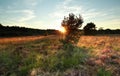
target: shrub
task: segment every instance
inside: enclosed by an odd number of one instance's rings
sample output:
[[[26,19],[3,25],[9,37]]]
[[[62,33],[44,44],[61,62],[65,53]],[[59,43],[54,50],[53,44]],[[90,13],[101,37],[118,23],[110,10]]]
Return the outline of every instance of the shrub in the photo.
[[[72,12],[71,14],[70,12],[69,17],[64,17],[64,18],[61,25],[65,28],[66,32],[65,42],[66,41],[68,43],[74,43],[72,44],[76,43],[79,37],[79,29],[82,25],[83,21],[82,17],[79,15],[79,17],[75,16]]]

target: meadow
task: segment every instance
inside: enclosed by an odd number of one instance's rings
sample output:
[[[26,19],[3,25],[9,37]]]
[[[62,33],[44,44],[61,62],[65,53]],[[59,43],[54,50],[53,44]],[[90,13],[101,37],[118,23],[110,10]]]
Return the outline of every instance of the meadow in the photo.
[[[69,44],[63,43],[62,37],[55,35],[52,35],[48,36],[34,36],[6,38],[0,38],[0,76],[120,76],[120,35],[114,35],[96,36],[81,36],[77,45],[75,46],[74,46],[71,44]]]

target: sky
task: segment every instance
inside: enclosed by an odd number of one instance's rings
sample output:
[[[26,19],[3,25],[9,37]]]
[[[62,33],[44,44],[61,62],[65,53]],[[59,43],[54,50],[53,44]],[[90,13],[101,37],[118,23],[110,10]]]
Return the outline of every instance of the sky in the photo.
[[[84,22],[81,28],[83,28],[87,23],[91,22],[95,23],[98,30],[101,26],[104,29],[109,29],[107,28],[114,29],[120,29],[120,0],[0,0],[0,23],[7,26],[7,25],[12,26],[17,26],[33,28],[42,29],[58,29],[61,27],[61,23],[65,15],[66,17],[70,14],[68,13],[73,13],[77,16],[81,15],[84,21]]]

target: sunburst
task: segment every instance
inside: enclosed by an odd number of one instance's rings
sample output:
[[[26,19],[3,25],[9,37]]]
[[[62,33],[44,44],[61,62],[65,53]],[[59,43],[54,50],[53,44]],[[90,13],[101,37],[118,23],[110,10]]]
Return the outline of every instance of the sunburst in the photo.
[[[59,31],[64,34],[66,33],[66,29],[64,27],[60,27]]]

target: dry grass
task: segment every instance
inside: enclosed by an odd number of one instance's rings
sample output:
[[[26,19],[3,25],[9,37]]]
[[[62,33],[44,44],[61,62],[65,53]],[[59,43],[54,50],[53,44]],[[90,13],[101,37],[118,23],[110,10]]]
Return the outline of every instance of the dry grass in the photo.
[[[11,43],[17,43],[21,42],[32,41],[43,38],[45,36],[26,36],[24,37],[17,37],[5,38],[0,38],[0,44]]]
[[[78,51],[77,53],[75,50],[73,54],[72,52],[72,56],[75,52],[75,56],[76,55],[78,55],[69,62],[66,62],[67,59],[65,58],[66,65],[67,65],[71,62],[74,63],[76,58],[77,57],[80,56],[84,58],[84,56],[88,55],[89,56],[85,57],[85,61],[83,65],[81,64],[79,64],[79,69],[69,68],[63,73],[64,72],[59,71],[55,72],[55,75],[50,73],[51,74],[45,76],[59,76],[56,74],[60,74],[60,76],[75,76],[74,73],[77,74],[77,73],[81,75],[79,76],[96,76],[98,72],[98,70],[102,71],[101,68],[101,67],[103,68],[104,66],[105,70],[109,71],[115,76],[119,76],[120,74],[119,67],[120,69],[120,36],[81,36],[79,40],[78,45],[81,48],[73,48]],[[0,45],[1,55],[3,54],[2,51],[3,50],[10,52],[11,51],[16,51],[21,55],[19,56],[23,55],[23,60],[28,56],[35,53],[35,55],[29,57],[31,58],[34,57],[38,58],[38,59],[42,57],[45,59],[47,59],[43,57],[47,57],[50,58],[47,60],[51,60],[54,62],[52,63],[48,63],[48,65],[50,64],[52,67],[56,62],[60,62],[59,61],[57,57],[57,56],[62,55],[60,54],[64,51],[61,47],[62,44],[61,43],[59,40],[61,38],[63,38],[63,36],[50,35],[52,36],[31,36],[23,37],[5,38],[0,38]],[[69,52],[72,48],[70,47],[69,46],[68,50]],[[48,68],[48,66],[40,64],[43,66]],[[31,63],[32,62],[30,58],[30,62],[26,61],[26,62]],[[39,70],[38,74],[40,74],[41,71]],[[80,52],[84,52],[85,50],[85,53],[78,53]],[[22,66],[26,68],[29,66]],[[61,75],[65,73],[68,75]],[[104,74],[104,69],[102,73]],[[4,57],[0,56],[2,57],[1,59]],[[71,56],[70,60],[72,58]],[[81,58],[80,61],[82,61]],[[40,62],[39,60],[37,61]],[[110,76],[112,75],[107,75]],[[20,50],[20,54],[19,52]],[[24,57],[25,55],[26,57]],[[34,60],[33,62],[35,62]],[[44,74],[46,74],[45,72]],[[107,76],[106,74],[105,76]],[[56,55],[57,54],[59,55]],[[9,59],[9,56],[8,57]]]
[[[91,58],[90,56],[87,62],[87,64],[93,67],[94,69],[96,65],[99,66],[105,67],[105,69],[110,70],[112,74],[112,75],[117,76],[119,76],[120,74],[120,68],[119,70],[120,64],[120,36],[118,35],[119,36],[113,35],[111,35],[107,36],[81,36],[79,41],[78,44],[79,47],[87,48],[88,51],[90,51]]]
[[[98,49],[109,48],[113,49],[117,48],[120,49],[120,36],[116,36],[112,35],[114,36],[81,36],[78,43],[78,46],[83,47],[91,48]]]

